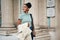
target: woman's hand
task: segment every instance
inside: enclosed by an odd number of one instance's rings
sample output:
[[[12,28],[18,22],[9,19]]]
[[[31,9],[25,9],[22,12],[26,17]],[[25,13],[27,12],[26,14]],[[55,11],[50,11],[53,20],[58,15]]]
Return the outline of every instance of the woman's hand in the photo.
[[[17,25],[21,24],[21,20],[19,19],[18,18]]]
[[[35,38],[36,34],[35,29],[33,32],[33,35]]]
[[[29,24],[28,22],[28,26],[29,28]]]

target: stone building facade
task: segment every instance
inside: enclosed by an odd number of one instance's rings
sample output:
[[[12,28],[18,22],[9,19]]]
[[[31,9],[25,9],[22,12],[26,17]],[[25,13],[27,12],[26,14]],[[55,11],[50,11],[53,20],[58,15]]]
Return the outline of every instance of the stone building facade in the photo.
[[[47,26],[48,28],[48,20],[46,14],[47,13],[46,10],[46,6],[47,0],[1,0],[1,27],[14,27],[14,24],[17,22],[18,18],[18,17],[20,14],[21,13],[23,4],[27,2],[31,2],[32,3],[32,7],[29,12],[31,12],[31,15],[32,13],[34,20],[34,24],[36,28],[39,24],[40,25]],[[56,13],[55,11],[55,17],[53,18],[51,18],[50,27],[56,27],[57,33],[58,35],[60,32],[59,33],[60,28],[59,25],[60,27],[60,14],[59,16],[60,10],[60,0],[54,0],[56,1],[55,4],[56,2],[55,9]],[[60,37],[59,35],[58,38]]]

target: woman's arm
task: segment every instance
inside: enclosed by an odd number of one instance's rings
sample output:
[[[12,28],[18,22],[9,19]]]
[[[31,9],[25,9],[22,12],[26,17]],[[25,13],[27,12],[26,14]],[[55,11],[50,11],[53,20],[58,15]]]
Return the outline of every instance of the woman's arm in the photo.
[[[17,24],[17,25],[21,24],[21,19],[18,19]]]

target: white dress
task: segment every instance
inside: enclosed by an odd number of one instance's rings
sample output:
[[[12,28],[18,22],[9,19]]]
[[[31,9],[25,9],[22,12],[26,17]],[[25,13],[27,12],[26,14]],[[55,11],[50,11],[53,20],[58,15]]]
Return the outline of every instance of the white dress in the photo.
[[[32,32],[28,26],[28,23],[23,23],[25,24],[18,25],[18,36],[17,37],[21,40],[32,40],[31,37],[31,32]]]

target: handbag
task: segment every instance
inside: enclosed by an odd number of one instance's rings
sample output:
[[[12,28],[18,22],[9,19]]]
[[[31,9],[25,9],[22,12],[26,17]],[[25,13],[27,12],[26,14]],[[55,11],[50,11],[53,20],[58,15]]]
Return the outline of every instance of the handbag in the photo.
[[[30,14],[32,20],[31,25],[32,23],[32,33],[33,37],[35,37],[35,33],[34,26],[32,14]]]

